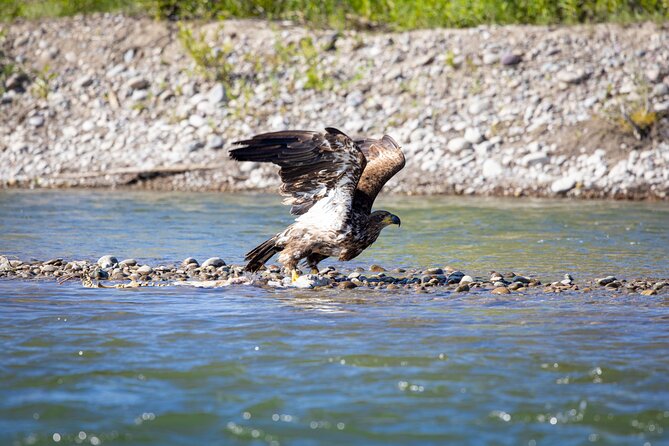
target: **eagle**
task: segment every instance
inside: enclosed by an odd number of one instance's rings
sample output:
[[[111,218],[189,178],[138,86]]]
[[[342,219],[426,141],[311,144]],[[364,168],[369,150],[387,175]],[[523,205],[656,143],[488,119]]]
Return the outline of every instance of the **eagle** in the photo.
[[[379,139],[366,139],[354,140],[336,128],[328,127],[325,132],[290,130],[259,134],[250,139],[234,142],[239,146],[228,153],[236,161],[267,162],[280,166],[281,194],[287,197],[282,202],[291,206],[290,213],[297,216],[292,224],[246,254],[246,271],[256,272],[275,254],[280,253],[278,259],[294,282],[299,276],[298,264],[303,260],[313,273],[318,273],[318,262],[333,256],[345,262],[356,257],[377,240],[383,228],[392,224],[401,225],[400,217],[384,210],[371,211],[374,200],[387,181],[405,166],[405,158],[401,148],[393,138],[387,135]]]

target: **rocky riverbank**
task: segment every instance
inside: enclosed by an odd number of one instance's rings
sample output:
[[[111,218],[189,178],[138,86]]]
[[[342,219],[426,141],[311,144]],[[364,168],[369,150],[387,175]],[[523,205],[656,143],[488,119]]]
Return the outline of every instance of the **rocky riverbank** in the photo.
[[[630,25],[587,25],[572,27],[484,27],[460,30],[424,30],[400,33],[312,30],[287,23],[243,21],[183,25],[115,15],[99,15],[3,25],[0,64],[0,184],[9,187],[134,187],[182,190],[275,190],[278,182],[273,166],[231,163],[226,154],[232,142],[259,132],[291,128],[316,129],[333,125],[352,135],[392,135],[407,151],[407,168],[388,185],[393,192],[668,199],[669,187],[669,26],[650,23]]]
[[[43,261],[25,262],[0,255],[0,279],[39,280],[55,280],[62,282],[79,279],[85,287],[104,288],[130,288],[148,286],[188,285],[206,287],[217,287],[235,285],[249,285],[261,287],[291,287],[323,289],[329,288],[352,289],[360,287],[380,290],[399,291],[428,292],[441,289],[457,293],[476,292],[487,292],[499,295],[528,292],[590,292],[599,288],[622,294],[638,293],[649,296],[669,292],[669,279],[646,279],[620,280],[613,276],[577,281],[569,274],[565,274],[563,280],[544,283],[538,278],[525,276],[511,272],[503,274],[494,271],[485,277],[476,277],[448,267],[434,267],[422,270],[400,268],[388,270],[379,265],[371,265],[368,269],[358,268],[352,271],[339,271],[332,266],[325,268],[318,273],[301,276],[294,285],[289,276],[285,276],[279,266],[271,265],[256,274],[245,273],[242,265],[228,265],[223,259],[216,257],[208,259],[200,264],[196,259],[190,257],[177,264],[152,266],[140,264],[136,259],[119,260],[107,254],[94,262],[85,260],[69,261],[59,258]]]

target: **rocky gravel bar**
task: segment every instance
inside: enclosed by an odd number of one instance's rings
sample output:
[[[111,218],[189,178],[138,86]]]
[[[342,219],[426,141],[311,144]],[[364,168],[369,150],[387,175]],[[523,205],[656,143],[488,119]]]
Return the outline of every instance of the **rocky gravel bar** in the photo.
[[[1,24],[0,141],[0,185],[7,187],[128,187],[175,190],[276,190],[279,181],[274,166],[234,163],[226,156],[232,142],[260,132],[294,128],[315,130],[333,125],[353,136],[390,134],[405,148],[408,166],[389,185],[389,191],[412,194],[446,193],[476,195],[549,196],[668,199],[669,192],[669,24],[549,26],[487,26],[457,30],[443,29],[391,32],[314,30],[287,22],[244,20],[178,24],[112,14]]]
[[[196,259],[190,257],[177,264],[153,266],[141,264],[135,259],[120,260],[107,254],[95,262],[86,260],[69,261],[59,258],[42,261],[23,261],[0,255],[0,280],[55,280],[61,283],[72,280],[81,281],[84,286],[95,288],[133,288],[137,287],[187,285],[213,287],[236,285],[248,285],[260,287],[291,287],[319,289],[334,288],[348,290],[357,288],[393,291],[432,292],[443,289],[454,293],[487,292],[498,295],[516,293],[559,292],[589,292],[599,289],[625,294],[635,293],[646,295],[669,294],[669,279],[646,279],[620,280],[612,276],[577,282],[570,274],[564,274],[563,280],[543,283],[539,278],[520,275],[512,272],[503,274],[492,270],[486,277],[472,276],[449,267],[434,267],[422,270],[399,268],[388,270],[379,265],[372,265],[367,269],[358,267],[351,271],[339,271],[331,266],[323,269],[317,274],[305,274],[295,284],[277,265],[269,265],[263,270],[254,274],[245,272],[242,265],[229,265],[219,257],[210,258],[200,264]]]

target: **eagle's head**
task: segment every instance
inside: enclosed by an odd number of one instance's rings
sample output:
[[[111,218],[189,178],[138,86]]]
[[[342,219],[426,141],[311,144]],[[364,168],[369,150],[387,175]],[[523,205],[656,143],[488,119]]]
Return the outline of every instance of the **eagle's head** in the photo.
[[[370,213],[370,221],[374,226],[378,226],[381,228],[388,226],[392,224],[401,225],[401,221],[399,217],[387,211],[382,210],[378,210]]]

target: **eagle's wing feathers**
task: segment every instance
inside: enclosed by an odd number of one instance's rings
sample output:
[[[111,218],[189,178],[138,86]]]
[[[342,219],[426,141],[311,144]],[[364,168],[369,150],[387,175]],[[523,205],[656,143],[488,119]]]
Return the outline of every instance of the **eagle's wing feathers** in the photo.
[[[355,195],[354,205],[359,207],[369,213],[376,197],[388,180],[391,178],[405,166],[405,157],[400,147],[392,137],[385,135],[382,139],[378,140],[374,139],[365,139],[356,142],[360,147],[367,159],[367,164],[359,181]]]
[[[241,161],[271,162],[281,167],[279,174],[282,180],[281,193],[289,197],[283,203],[291,205],[291,213],[297,215],[304,214],[317,202],[331,193],[334,189],[339,189],[341,198],[349,197],[348,207],[350,207],[354,191],[366,164],[365,156],[358,145],[342,132],[333,128],[326,128],[326,133],[307,131],[283,131],[261,134],[247,140],[236,142],[240,147],[229,152],[233,159]]]

